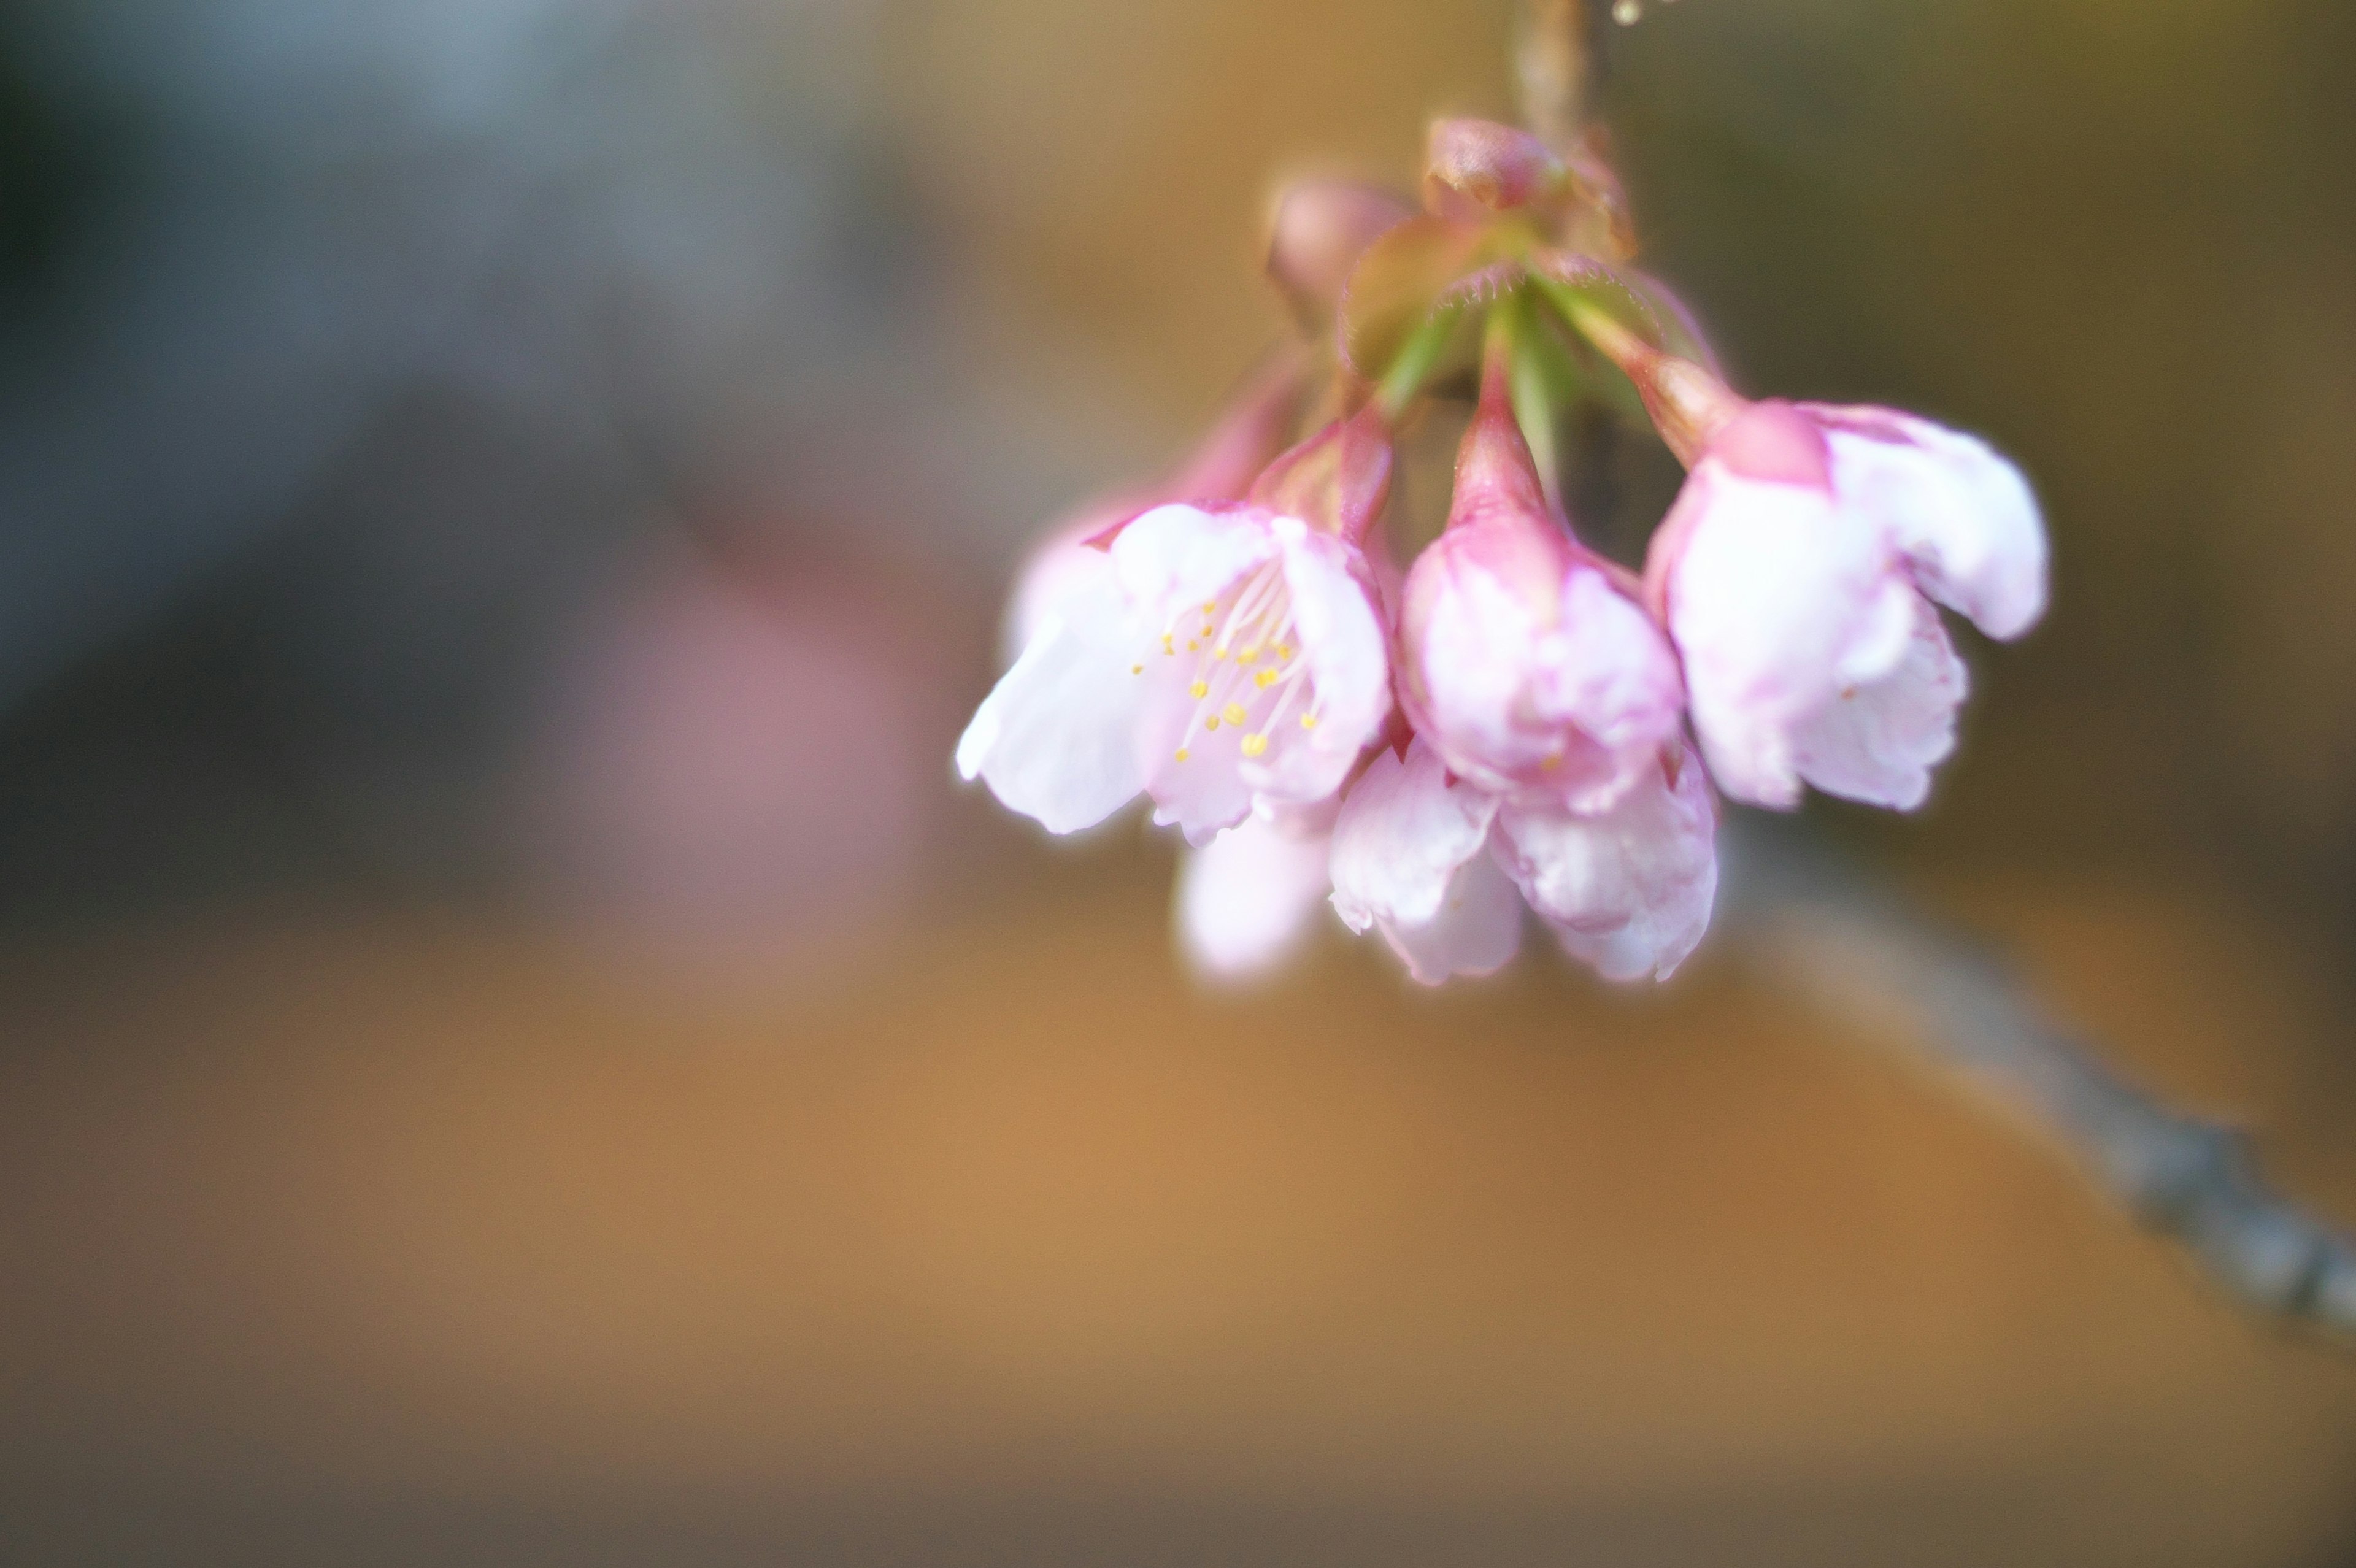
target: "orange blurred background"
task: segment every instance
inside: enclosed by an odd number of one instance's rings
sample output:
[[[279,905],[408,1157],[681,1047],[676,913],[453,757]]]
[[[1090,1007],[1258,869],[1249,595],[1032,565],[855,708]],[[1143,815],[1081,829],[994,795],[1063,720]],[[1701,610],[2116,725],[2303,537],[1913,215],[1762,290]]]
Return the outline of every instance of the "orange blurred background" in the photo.
[[[1171,846],[1130,824],[1055,846],[950,782],[949,747],[994,672],[1000,601],[1025,545],[1070,507],[1167,463],[1284,324],[1257,271],[1260,220],[1280,177],[1333,171],[1407,182],[1430,114],[1506,112],[1506,4],[1099,5],[1055,0],[487,0],[342,14],[295,0],[79,0],[0,23],[0,1543],[28,1563],[2347,1563],[2356,1560],[2356,1372],[2340,1354],[2248,1325],[2039,1148],[1802,1003],[1732,942],[1656,994],[1608,991],[1534,951],[1505,979],[1426,997],[1337,927],[1292,975],[1242,997],[1194,989],[1167,933]],[[2355,594],[2356,11],[2318,0],[1676,0],[1619,33],[1608,104],[1654,265],[1694,301],[1746,389],[1907,405],[1989,435],[2037,480],[2056,536],[2055,612],[2025,645],[1970,648],[1979,696],[1932,810],[1902,820],[1813,804],[1826,833],[2018,954],[2053,1007],[2155,1088],[2252,1126],[2286,1186],[2356,1222]],[[1620,488],[1641,509],[1664,471],[1628,449]]]

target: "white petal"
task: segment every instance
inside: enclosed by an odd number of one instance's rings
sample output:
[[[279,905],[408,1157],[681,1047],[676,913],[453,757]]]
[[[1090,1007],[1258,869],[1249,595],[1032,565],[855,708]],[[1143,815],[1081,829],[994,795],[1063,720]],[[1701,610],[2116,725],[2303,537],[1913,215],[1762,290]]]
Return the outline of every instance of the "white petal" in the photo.
[[[1420,925],[1393,920],[1381,923],[1384,936],[1418,983],[1437,987],[1454,977],[1477,977],[1494,974],[1512,960],[1520,944],[1523,901],[1513,882],[1489,852],[1482,852],[1461,867],[1450,880],[1438,912]]]
[[[1138,687],[1118,643],[1083,634],[1084,626],[1101,633],[1119,616],[1108,592],[1066,603],[1066,613],[1051,613],[1039,635],[981,704],[958,745],[957,766],[965,779],[981,778],[1006,807],[1034,818],[1053,833],[1071,833],[1097,825],[1136,795],[1145,784],[1133,734]]]
[[[1667,583],[1667,617],[1684,667],[1694,719],[1711,768],[1729,795],[1762,805],[1790,807],[1801,791],[1789,731],[1820,709],[1844,685],[1843,671],[1877,653],[1894,656],[1904,645],[1890,635],[1889,592],[1901,571],[1885,531],[1858,511],[1837,507],[1827,493],[1804,486],[1743,480],[1706,458],[1690,479],[1665,528],[1690,528]]]
[[[1332,867],[1334,907],[1354,931],[1377,926],[1421,984],[1437,985],[1453,976],[1491,974],[1509,961],[1519,944],[1520,897],[1485,850],[1498,799],[1463,781],[1450,783],[1444,766],[1429,746],[1418,741],[1404,763],[1388,749],[1379,753],[1345,798],[1335,825]]]
[[[1362,932],[1379,921],[1419,925],[1436,919],[1445,904],[1451,881],[1461,869],[1481,853],[1497,811],[1498,798],[1462,781],[1450,784],[1445,767],[1430,746],[1418,740],[1403,762],[1389,749],[1378,753],[1345,797],[1334,828],[1332,863],[1334,907],[1352,930]]]
[[[1273,526],[1281,547],[1286,586],[1312,691],[1293,710],[1303,711],[1313,699],[1320,721],[1314,729],[1302,729],[1291,713],[1269,732],[1269,749],[1260,758],[1244,763],[1245,779],[1267,801],[1307,804],[1328,797],[1340,788],[1363,751],[1380,732],[1390,709],[1388,648],[1384,623],[1358,553],[1337,539],[1306,529],[1297,519],[1279,518]]]
[[[1936,611],[1918,596],[1912,596],[1916,612],[1905,657],[1892,672],[1871,683],[1844,690],[1794,733],[1794,753],[1800,773],[1815,787],[1835,795],[1901,810],[1914,810],[1928,797],[1931,769],[1954,750],[1956,711],[1968,691],[1968,673],[1954,654]]]
[[[2049,547],[2040,509],[2027,481],[2016,466],[1976,438],[1915,417],[1877,409],[1830,409],[1811,406],[1804,411],[1826,423],[1834,463],[1836,487],[1849,503],[1869,510],[1890,530],[1926,593],[1968,616],[1991,636],[2008,640],[2023,635],[2042,616],[2048,593]]]
[[[1061,529],[1041,543],[1027,558],[1010,600],[1001,640],[1009,665],[1036,640],[1050,613],[1062,612],[1076,595],[1103,592],[1113,570],[1109,553],[1083,542],[1104,528],[1103,517],[1094,514]]]
[[[1132,629],[1142,635],[1157,634],[1183,611],[1218,598],[1240,578],[1278,553],[1268,514],[1250,510],[1211,512],[1192,506],[1173,505],[1155,508],[1130,521],[1109,548],[1116,573],[1133,612]]]
[[[1715,808],[1700,768],[1688,757],[1681,760],[1675,775],[1657,766],[1608,814],[1583,816],[1557,808],[1508,805],[1498,822],[1499,853],[1530,906],[1551,926],[1564,948],[1612,981],[1667,977],[1697,946],[1707,930],[1716,893]]]
[[[1330,841],[1323,835],[1296,837],[1273,823],[1255,818],[1218,835],[1209,845],[1186,854],[1182,860],[1176,893],[1178,928],[1183,951],[1200,974],[1215,981],[1241,982],[1266,975],[1296,952],[1330,889]]]

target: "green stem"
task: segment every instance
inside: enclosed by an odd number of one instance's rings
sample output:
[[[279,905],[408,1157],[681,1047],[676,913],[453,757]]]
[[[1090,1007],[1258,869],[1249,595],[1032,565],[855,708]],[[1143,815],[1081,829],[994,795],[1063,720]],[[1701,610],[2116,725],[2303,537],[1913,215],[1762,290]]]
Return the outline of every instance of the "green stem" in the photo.
[[[1530,450],[1547,502],[1559,510],[1562,507],[1560,464],[1553,396],[1546,367],[1529,341],[1536,324],[1528,318],[1533,301],[1518,290],[1492,311],[1492,332],[1502,329],[1508,354],[1511,398],[1517,423]]]
[[[1417,396],[1456,331],[1462,316],[1462,307],[1452,307],[1435,314],[1413,332],[1396,357],[1377,389],[1377,400],[1387,418],[1395,421]]]

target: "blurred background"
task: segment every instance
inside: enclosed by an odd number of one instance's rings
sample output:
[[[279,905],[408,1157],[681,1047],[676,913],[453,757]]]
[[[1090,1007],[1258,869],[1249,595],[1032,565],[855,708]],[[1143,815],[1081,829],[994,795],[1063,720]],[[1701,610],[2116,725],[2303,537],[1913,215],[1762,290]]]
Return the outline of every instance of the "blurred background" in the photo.
[[[0,11],[0,1555],[38,1563],[2356,1563],[2356,1368],[2239,1320],[2037,1148],[1833,1026],[1722,943],[1660,994],[1610,994],[1535,951],[1506,978],[1427,997],[1337,930],[1277,985],[1240,998],[1193,989],[1166,931],[1171,847],[1130,825],[1055,847],[950,781],[954,736],[996,670],[999,604],[1024,546],[1067,508],[1171,462],[1284,323],[1257,269],[1268,199],[1290,174],[1410,178],[1433,112],[1505,113],[1507,0],[1108,5],[1075,0],[28,0]],[[1618,34],[1608,103],[1649,247],[1751,390],[1907,405],[1988,434],[2036,478],[2057,542],[2055,613],[2025,645],[1971,648],[1979,696],[1933,810],[1901,821],[1812,805],[1822,828],[2021,958],[2051,1000],[2147,1083],[2253,1126],[2288,1187],[2356,1221],[2356,10],[2332,0],[1678,0]]]

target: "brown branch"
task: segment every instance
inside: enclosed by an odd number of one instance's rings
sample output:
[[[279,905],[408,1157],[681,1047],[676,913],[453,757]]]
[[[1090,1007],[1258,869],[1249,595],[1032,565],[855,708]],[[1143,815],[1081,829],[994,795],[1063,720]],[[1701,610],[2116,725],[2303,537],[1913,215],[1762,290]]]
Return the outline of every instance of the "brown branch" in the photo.
[[[1596,23],[1601,12],[1587,0],[1522,0],[1515,60],[1524,123],[1557,151],[1567,154],[1578,144],[1592,109],[1592,99],[1601,67],[1601,37]]]
[[[1824,849],[1744,838],[1737,865],[1751,886],[1740,913],[1772,974],[1861,1024],[1892,1050],[1905,1051],[2007,1110],[2073,1159],[2096,1186],[2150,1230],[2179,1245],[2216,1286],[2250,1311],[2325,1331],[2344,1346],[2356,1347],[2356,1251],[2335,1228],[2276,1193],[2257,1171],[2247,1138],[2236,1129],[2184,1115],[2123,1080],[2040,1013],[2019,979],[1988,954],[1840,870]]]

